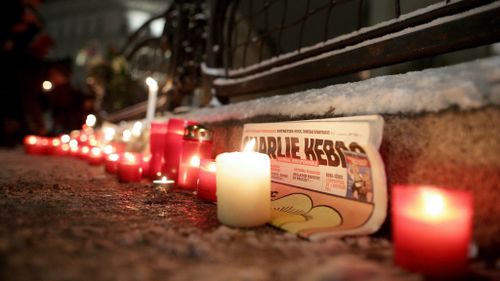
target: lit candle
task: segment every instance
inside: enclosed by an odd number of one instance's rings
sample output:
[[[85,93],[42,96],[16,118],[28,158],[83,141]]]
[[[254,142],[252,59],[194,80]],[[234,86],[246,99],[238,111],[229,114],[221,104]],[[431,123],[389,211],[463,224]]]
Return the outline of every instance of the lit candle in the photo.
[[[97,147],[92,147],[88,155],[88,161],[90,165],[100,165],[102,162],[103,158],[103,154],[101,148]]]
[[[40,138],[36,136],[33,135],[29,135],[24,138],[24,144],[25,152],[28,154],[43,154],[45,148],[41,145]]]
[[[158,84],[156,80],[151,77],[148,77],[145,81],[148,87],[148,99],[146,117],[146,124],[150,124],[154,118],[155,112],[156,102],[158,90]]]
[[[161,175],[165,159],[165,145],[168,128],[168,122],[152,121],[150,129],[150,150],[151,156],[148,174],[153,180],[159,172]]]
[[[173,180],[169,180],[166,176],[164,176],[160,179],[154,180],[153,183],[154,187],[158,190],[163,192],[167,192],[171,189],[172,189],[175,182]]]
[[[87,157],[90,151],[90,147],[84,145],[79,148],[79,158],[83,159],[87,159]]]
[[[71,139],[69,143],[69,155],[71,156],[78,157],[79,155],[79,150],[78,141],[75,139]]]
[[[68,143],[62,143],[60,147],[60,155],[68,155],[69,153],[70,147]]]
[[[60,155],[60,150],[61,140],[58,138],[52,138],[50,141],[50,143],[48,153],[51,154],[56,155]]]
[[[142,175],[142,165],[141,161],[142,157],[140,154],[135,153],[125,152],[120,159],[118,166],[118,177],[121,182],[140,182]]]
[[[199,125],[190,125],[185,128],[179,164],[178,187],[183,189],[196,190],[197,185],[200,161],[200,158],[210,158],[212,153],[212,132],[209,130]]]
[[[105,159],[105,171],[112,174],[116,173],[118,169],[119,154],[115,153],[113,153],[108,155],[107,155]]]
[[[393,187],[392,202],[392,223],[395,252],[395,263],[412,271],[420,272],[430,276],[443,277],[457,276],[464,273],[467,269],[467,260],[468,246],[471,238],[472,210],[472,197],[469,192],[448,190],[427,186],[409,186],[399,185]]]
[[[200,163],[198,179],[197,193],[197,197],[205,201],[213,202],[217,202],[216,191],[216,164],[214,160],[210,159],[201,159]]]
[[[115,153],[116,151],[114,147],[112,146],[114,145],[108,144],[103,147],[102,151],[105,155],[109,155]]]
[[[182,146],[182,142],[184,134],[184,130],[186,126],[193,125],[197,124],[195,122],[181,119],[171,118],[168,122],[168,129],[165,141],[165,162],[163,165],[163,172],[162,174],[166,175],[170,179],[177,179],[178,175],[179,163]]]
[[[217,205],[217,215],[220,222],[229,226],[244,227],[249,227],[261,225],[266,223],[270,220],[271,208],[270,188],[271,184],[270,171],[270,160],[268,155],[252,151],[255,141],[253,138],[247,145],[244,152],[222,153],[216,157],[216,183]]]
[[[142,175],[144,178],[149,177],[150,165],[151,155],[144,155],[142,159]]]
[[[49,139],[44,137],[39,137],[41,138],[38,138],[39,143],[42,151],[42,153],[50,153],[51,148],[51,144]]]
[[[60,145],[58,154],[61,155],[68,155],[69,153],[70,148],[69,143],[71,140],[70,136],[68,134],[64,134],[59,137],[59,138],[61,142],[61,145]]]

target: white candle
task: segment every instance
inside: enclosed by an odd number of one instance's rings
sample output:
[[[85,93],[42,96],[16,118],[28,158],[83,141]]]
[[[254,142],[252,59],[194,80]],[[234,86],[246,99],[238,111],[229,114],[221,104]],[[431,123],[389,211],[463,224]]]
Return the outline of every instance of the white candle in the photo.
[[[148,86],[149,91],[148,92],[148,100],[146,116],[146,123],[149,125],[154,118],[155,113],[156,101],[158,90],[158,85],[156,80],[151,77],[146,78],[146,83]]]
[[[251,227],[265,224],[270,221],[271,207],[270,188],[271,184],[270,171],[270,160],[268,155],[252,151],[248,151],[248,145],[244,152],[222,153],[216,157],[216,176],[217,212],[218,220],[222,223],[230,226],[241,227]],[[253,139],[250,150],[254,147],[255,142]]]

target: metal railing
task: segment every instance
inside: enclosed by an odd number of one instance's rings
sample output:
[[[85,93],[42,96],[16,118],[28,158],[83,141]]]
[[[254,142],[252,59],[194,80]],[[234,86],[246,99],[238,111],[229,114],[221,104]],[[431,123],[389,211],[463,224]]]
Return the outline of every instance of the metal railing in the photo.
[[[211,33],[219,35],[212,39],[212,44],[221,47],[215,52],[208,49],[209,54],[208,67],[222,70],[212,84],[217,96],[226,97],[283,88],[359,71],[486,44],[500,41],[500,14],[499,1],[484,0],[440,1],[410,1],[399,0],[383,1],[353,0],[327,0],[323,1],[301,0],[265,0],[231,1],[213,1]],[[382,10],[383,16],[377,16],[376,9]]]

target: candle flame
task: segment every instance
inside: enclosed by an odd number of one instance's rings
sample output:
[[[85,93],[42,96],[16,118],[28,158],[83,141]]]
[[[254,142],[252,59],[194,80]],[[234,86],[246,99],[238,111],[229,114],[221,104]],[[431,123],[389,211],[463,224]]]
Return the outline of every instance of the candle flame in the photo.
[[[124,158],[125,158],[127,162],[131,163],[135,162],[135,157],[132,153],[126,152],[124,154]]]
[[[110,141],[113,140],[114,137],[116,132],[114,128],[108,127],[104,128],[103,129],[104,138],[106,141]]]
[[[253,137],[251,140],[246,143],[244,150],[244,152],[249,152],[254,151],[255,146],[256,142],[256,141]]]
[[[197,156],[193,156],[190,161],[190,165],[193,167],[199,167],[200,165],[200,158]]]
[[[162,176],[161,179],[160,179],[153,181],[155,184],[164,184],[172,183],[176,182],[173,180],[169,180],[166,176]]]
[[[97,119],[95,115],[91,114],[90,114],[88,115],[87,115],[85,124],[89,127],[94,127],[96,123]]]
[[[85,146],[81,148],[81,152],[85,154],[87,154],[90,150],[91,149],[87,146]]]
[[[111,145],[107,145],[103,148],[103,152],[106,154],[112,154],[114,151],[114,147]]]
[[[130,141],[130,140],[132,136],[132,134],[130,130],[128,129],[127,129],[123,131],[122,136],[122,140],[126,142]]]
[[[73,139],[69,141],[69,145],[71,149],[76,148],[78,148],[78,141]]]
[[[142,130],[143,126],[143,123],[139,121],[136,121],[133,126],[132,129],[132,134],[137,137],[141,135]]]
[[[151,77],[147,77],[145,81],[147,85],[151,91],[157,91],[158,89],[158,85],[157,81],[153,78]]]
[[[69,142],[71,139],[69,135],[65,134],[60,137],[62,143],[69,143]]]
[[[52,82],[47,80],[46,80],[42,83],[42,87],[45,92],[50,92],[48,91],[52,90],[53,86]]]
[[[26,140],[26,143],[29,144],[36,144],[37,142],[37,137],[35,136],[28,136]]]
[[[98,147],[93,147],[90,151],[91,154],[95,156],[97,156],[101,154],[101,149]]]
[[[62,142],[58,139],[53,139],[52,142],[52,146],[59,146],[61,143]]]
[[[424,210],[427,215],[432,216],[434,217],[443,215],[443,214],[445,210],[445,200],[442,194],[436,191],[432,190],[425,190],[422,194],[422,198],[424,206]]]
[[[108,157],[108,160],[111,161],[118,161],[119,157],[119,155],[115,153],[112,153],[114,154],[110,154]]]
[[[65,143],[63,145],[62,143],[61,150],[65,152],[69,151],[70,147],[69,144]]]

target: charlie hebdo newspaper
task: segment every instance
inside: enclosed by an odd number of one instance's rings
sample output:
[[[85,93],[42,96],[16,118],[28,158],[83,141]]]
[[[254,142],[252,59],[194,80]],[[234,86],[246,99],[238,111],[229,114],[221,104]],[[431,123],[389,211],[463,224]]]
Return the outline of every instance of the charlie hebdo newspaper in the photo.
[[[255,150],[269,155],[271,161],[272,197],[272,225],[296,234],[301,237],[313,240],[321,239],[327,236],[338,236],[364,234],[369,234],[377,231],[385,219],[387,206],[387,191],[384,165],[378,150],[381,144],[383,129],[383,118],[377,115],[290,122],[247,124],[243,127],[242,146],[253,137],[256,141]]]

